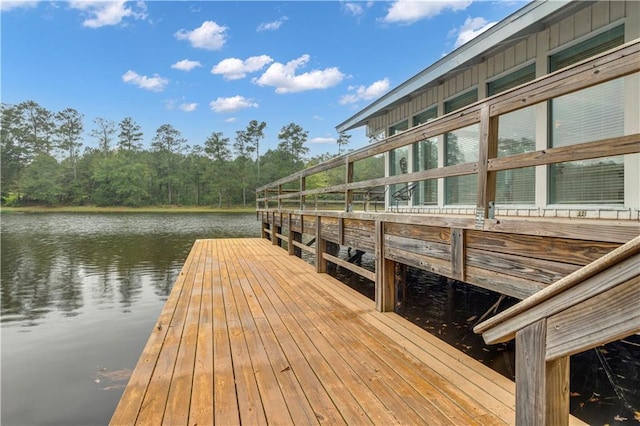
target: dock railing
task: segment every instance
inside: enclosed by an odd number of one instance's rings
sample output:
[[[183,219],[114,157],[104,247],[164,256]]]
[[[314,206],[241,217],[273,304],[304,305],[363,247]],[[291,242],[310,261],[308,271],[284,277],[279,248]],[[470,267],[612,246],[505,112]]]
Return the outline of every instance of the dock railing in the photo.
[[[354,211],[354,200],[361,196],[366,206],[366,193],[372,188],[386,188],[390,185],[415,183],[427,180],[477,174],[477,204],[474,209],[477,223],[480,229],[485,220],[491,217],[493,204],[496,199],[496,175],[500,171],[536,166],[638,153],[640,152],[640,133],[636,133],[568,146],[550,148],[507,156],[498,156],[498,134],[499,118],[504,114],[551,100],[558,97],[635,73],[640,72],[640,38],[597,56],[570,66],[494,96],[485,99],[393,136],[262,186],[256,190],[256,209],[261,210],[308,210],[314,204],[316,209]],[[354,167],[356,162],[479,123],[478,161],[359,181],[354,180]],[[344,166],[344,183],[324,187],[308,188],[308,177]],[[634,219],[634,212],[630,212],[629,219]]]
[[[482,335],[487,344],[493,344],[516,339],[516,425],[567,425],[569,420],[569,356],[640,332],[640,240],[639,236],[510,308],[475,327],[474,331]]]

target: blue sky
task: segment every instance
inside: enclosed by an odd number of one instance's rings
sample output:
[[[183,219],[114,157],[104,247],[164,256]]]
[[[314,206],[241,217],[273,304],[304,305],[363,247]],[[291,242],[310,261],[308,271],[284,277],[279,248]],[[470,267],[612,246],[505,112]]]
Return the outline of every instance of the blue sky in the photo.
[[[268,123],[260,152],[277,147],[279,129],[293,121],[309,132],[310,155],[337,152],[335,126],[409,78],[524,5],[525,1],[490,1],[448,0],[346,2],[342,1],[214,1],[1,1],[1,101],[12,105],[29,99],[54,112],[70,107],[84,114],[85,146],[98,145],[89,135],[97,116],[117,122],[130,115],[142,128],[146,147],[160,125],[170,123],[182,133],[190,145],[202,145],[211,132],[222,132],[233,141],[236,130],[244,130],[251,119]],[[353,131],[349,148],[358,148],[368,143],[363,129]]]

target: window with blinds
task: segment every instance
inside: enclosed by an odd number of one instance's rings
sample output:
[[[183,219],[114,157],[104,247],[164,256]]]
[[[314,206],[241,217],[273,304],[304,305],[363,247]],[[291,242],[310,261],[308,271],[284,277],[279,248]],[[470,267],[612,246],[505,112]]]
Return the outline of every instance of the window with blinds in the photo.
[[[550,102],[549,115],[549,138],[551,147],[569,146],[624,135],[624,79],[618,79],[557,98]],[[556,204],[622,204],[624,200],[624,162],[622,156],[562,163],[549,166],[549,202]],[[619,26],[550,57],[550,68],[554,71],[610,49],[624,42],[624,26]]]
[[[535,79],[535,64],[531,64],[505,76],[492,81],[487,84],[487,90],[488,96],[492,96]]]
[[[389,127],[389,136],[392,136],[398,133],[403,131],[408,130],[408,120],[405,120],[401,122]]]
[[[479,137],[479,125],[475,124],[470,126],[445,134],[445,164],[446,166],[478,161]],[[477,175],[472,175],[452,177],[445,178],[445,203],[449,205],[475,205],[477,201]],[[478,97],[477,89],[474,89],[446,102],[445,103],[445,114],[451,112],[477,101]]]
[[[389,162],[390,160],[389,168],[390,176],[394,176],[408,173],[408,159],[409,147],[403,147],[392,150],[389,154]],[[400,184],[396,184],[390,185],[390,195],[401,189],[407,187],[407,183]],[[407,205],[407,201],[399,201],[397,205]],[[391,199],[391,202],[395,204],[396,200]]]
[[[503,115],[499,117],[498,145],[498,158],[527,152],[535,151],[535,119],[536,111],[535,106],[532,106]],[[500,171],[496,174],[496,204],[533,204],[535,200],[535,171],[533,167]],[[535,79],[535,64],[529,65],[493,81],[489,82],[487,89],[489,96],[497,94]]]
[[[437,138],[431,138],[413,144],[413,153],[414,171],[418,171],[436,168],[438,167],[438,149]],[[414,205],[433,205],[437,204],[437,179],[430,179],[428,180],[419,182],[418,186],[414,192],[413,199]],[[437,117],[437,107],[434,107],[418,114],[413,117],[413,126],[427,123]]]

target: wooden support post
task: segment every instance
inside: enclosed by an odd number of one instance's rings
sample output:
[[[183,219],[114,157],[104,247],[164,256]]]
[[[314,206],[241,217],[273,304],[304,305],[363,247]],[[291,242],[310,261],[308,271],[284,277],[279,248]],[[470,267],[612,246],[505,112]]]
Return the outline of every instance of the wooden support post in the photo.
[[[384,239],[384,233],[385,223],[382,221],[376,221],[375,230],[375,297],[376,309],[381,312],[393,311],[395,306],[395,262],[385,258]]]
[[[344,245],[344,218],[340,217],[338,219],[338,241],[340,245]]]
[[[480,136],[477,182],[477,197],[476,228],[483,228],[485,220],[490,217],[490,203],[494,203],[496,198],[496,172],[488,172],[488,160],[497,157],[498,147],[498,117],[490,117],[490,107],[487,105],[481,109]]]
[[[546,425],[554,425],[567,426],[569,419],[569,356],[547,362],[545,358],[546,352],[546,341],[547,319],[542,319],[516,332],[516,425],[522,426],[527,425],[539,426]]]
[[[316,218],[316,273],[326,273],[327,269],[327,262],[323,255],[326,251],[326,240],[322,239],[321,222],[321,216],[317,215]]]
[[[282,185],[278,185],[278,210],[281,210],[282,208],[282,200],[281,196],[282,194]]]
[[[524,328],[516,333],[516,357],[515,361],[516,379],[516,426],[543,426],[545,422],[545,376],[546,318]]]
[[[570,379],[569,356],[546,362],[546,425],[568,426],[569,422],[570,404],[570,395],[569,391],[570,387]]]
[[[294,252],[294,247],[293,243],[294,239],[294,232],[292,227],[291,218],[291,213],[287,213],[288,221],[288,254],[293,256]]]
[[[267,221],[266,220],[265,222],[263,217],[261,220],[261,238],[266,239],[268,234],[267,233],[265,230],[269,225]]]
[[[458,228],[451,228],[451,267],[453,278],[454,278],[460,281],[465,281],[465,254],[464,233],[464,229]]]
[[[353,182],[354,168],[354,163],[350,161],[348,155],[346,158],[346,169],[345,184],[349,184]],[[353,190],[348,188],[345,192],[345,212],[349,212],[353,210]]]
[[[300,195],[299,204],[299,209],[303,211],[306,207],[306,196],[302,194]],[[301,193],[306,190],[306,177],[302,176],[300,178],[300,189]]]

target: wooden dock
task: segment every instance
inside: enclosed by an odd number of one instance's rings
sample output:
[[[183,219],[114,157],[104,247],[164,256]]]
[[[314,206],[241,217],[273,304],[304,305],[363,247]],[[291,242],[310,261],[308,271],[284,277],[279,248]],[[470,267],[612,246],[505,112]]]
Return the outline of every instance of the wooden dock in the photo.
[[[196,240],[111,420],[111,425],[154,424],[208,425],[213,424],[428,424],[432,425],[493,424],[513,424],[515,420],[515,384],[511,381],[393,313],[376,311],[374,303],[326,274],[317,274],[313,266],[262,239]]]

